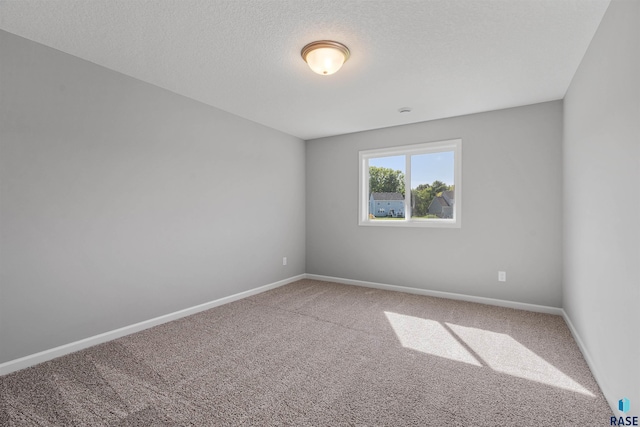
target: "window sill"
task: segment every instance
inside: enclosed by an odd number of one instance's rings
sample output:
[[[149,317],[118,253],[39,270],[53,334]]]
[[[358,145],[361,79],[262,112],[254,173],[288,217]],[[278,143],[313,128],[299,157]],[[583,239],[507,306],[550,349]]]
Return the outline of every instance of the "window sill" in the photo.
[[[358,226],[385,227],[406,227],[429,228],[461,228],[461,224],[460,220],[456,220],[438,219],[434,220],[424,219],[423,220],[417,219],[411,220],[360,220]]]

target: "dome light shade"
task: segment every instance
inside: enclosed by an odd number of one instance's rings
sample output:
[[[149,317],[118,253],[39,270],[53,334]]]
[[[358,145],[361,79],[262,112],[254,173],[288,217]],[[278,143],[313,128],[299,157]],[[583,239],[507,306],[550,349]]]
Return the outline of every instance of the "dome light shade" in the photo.
[[[334,41],[324,40],[310,43],[303,48],[301,52],[302,57],[313,71],[321,75],[331,75],[338,71],[350,56],[350,50],[344,45]]]

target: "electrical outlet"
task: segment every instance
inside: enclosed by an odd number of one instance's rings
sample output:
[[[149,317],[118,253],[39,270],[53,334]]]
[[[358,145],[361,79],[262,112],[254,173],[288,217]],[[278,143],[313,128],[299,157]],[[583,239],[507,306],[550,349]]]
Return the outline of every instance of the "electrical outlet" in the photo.
[[[282,265],[285,266],[287,265],[287,257],[283,257],[282,261]]]
[[[506,272],[504,271],[499,271],[498,274],[498,281],[502,282],[506,282]]]

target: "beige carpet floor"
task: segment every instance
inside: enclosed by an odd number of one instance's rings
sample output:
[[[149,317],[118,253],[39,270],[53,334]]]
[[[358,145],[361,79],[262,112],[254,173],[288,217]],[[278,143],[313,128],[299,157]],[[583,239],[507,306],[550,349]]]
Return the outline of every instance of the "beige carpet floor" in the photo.
[[[304,280],[0,377],[0,426],[213,426],[217,425],[366,426],[607,426],[611,412],[562,317],[483,305],[310,280]]]

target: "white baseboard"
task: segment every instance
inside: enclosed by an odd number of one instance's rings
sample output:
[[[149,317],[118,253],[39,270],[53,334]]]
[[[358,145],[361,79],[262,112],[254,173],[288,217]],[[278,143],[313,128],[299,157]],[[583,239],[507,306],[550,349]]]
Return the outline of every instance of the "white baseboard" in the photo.
[[[562,316],[564,311],[560,308],[538,305],[498,299],[446,292],[407,287],[371,282],[311,274],[305,274],[306,278],[311,279],[372,288],[436,297],[477,303],[542,313],[557,315]]]
[[[563,308],[562,310],[562,316],[579,348],[586,362],[608,403],[614,414],[618,414],[617,401],[608,397],[613,395],[605,385],[603,380],[605,376],[601,376],[592,358],[576,328],[574,326],[569,316]]]
[[[259,287],[185,309],[117,329],[57,347],[0,364],[0,376],[16,371],[68,354],[99,344],[109,341],[165,323],[175,320],[225,304],[267,291],[305,278],[305,273]]]
[[[306,278],[316,280],[422,295],[484,304],[563,316],[566,323],[605,397],[612,395],[605,388],[601,377],[590,355],[573,323],[564,309],[559,308],[483,297],[393,285],[312,274],[300,274],[286,279],[195,306],[124,327],[17,359],[0,364],[0,375],[4,375],[68,354],[156,326],[254,295]],[[607,398],[613,412],[617,413],[617,402]]]
[[[562,316],[571,332],[596,380],[605,396],[609,395],[604,388],[596,367],[580,336],[566,312],[560,308],[482,297],[446,292],[429,290],[357,280],[312,274],[302,274],[236,294],[134,324],[30,355],[0,364],[0,376],[19,370],[96,345],[128,335],[165,323],[276,288],[306,278],[316,280],[422,295],[484,304],[544,313]],[[617,411],[616,402],[609,402],[613,412]]]

